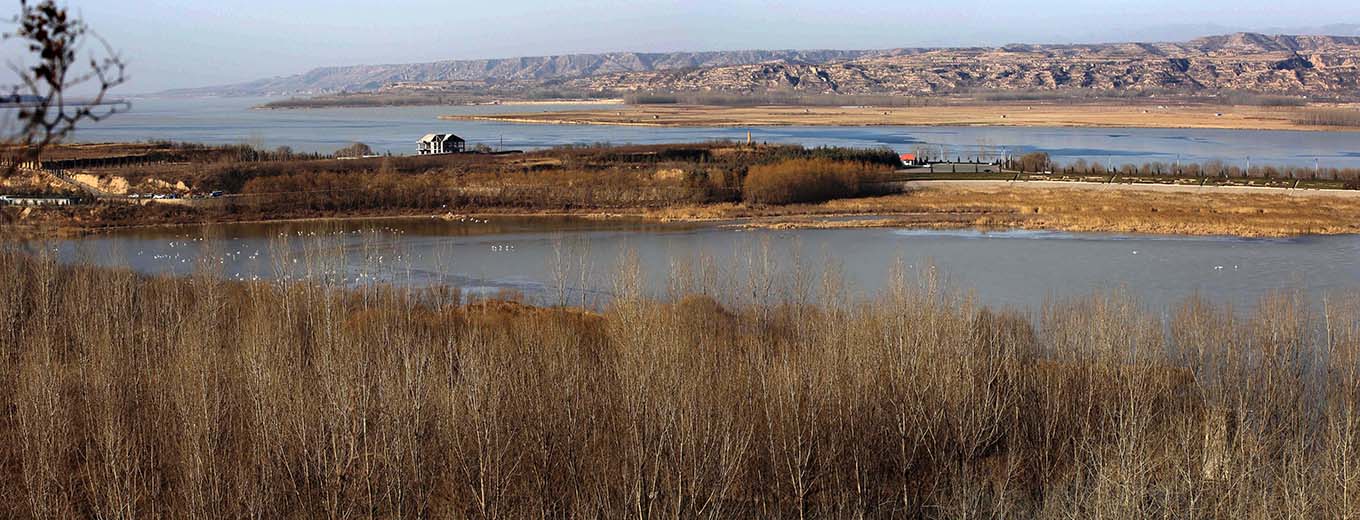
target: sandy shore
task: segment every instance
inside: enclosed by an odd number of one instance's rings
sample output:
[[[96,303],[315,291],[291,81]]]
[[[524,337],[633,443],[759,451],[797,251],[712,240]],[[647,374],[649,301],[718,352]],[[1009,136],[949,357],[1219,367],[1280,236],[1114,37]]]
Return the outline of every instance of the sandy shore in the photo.
[[[925,126],[990,126],[1180,128],[1338,131],[1344,128],[1303,125],[1294,121],[1302,109],[1298,107],[1282,107],[1134,104],[1127,105],[1099,104],[1060,105],[1028,104],[998,104],[913,107],[727,107],[672,105],[634,105],[604,110],[588,110],[490,115],[448,115],[440,119],[490,121],[541,124],[583,124],[660,127],[715,126]]]

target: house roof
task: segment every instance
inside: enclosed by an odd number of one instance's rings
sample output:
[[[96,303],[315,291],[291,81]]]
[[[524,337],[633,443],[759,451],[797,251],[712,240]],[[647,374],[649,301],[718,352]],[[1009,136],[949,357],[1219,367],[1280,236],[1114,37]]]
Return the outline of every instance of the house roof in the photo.
[[[426,143],[450,141],[463,141],[463,139],[454,134],[427,134],[419,140],[419,142]]]

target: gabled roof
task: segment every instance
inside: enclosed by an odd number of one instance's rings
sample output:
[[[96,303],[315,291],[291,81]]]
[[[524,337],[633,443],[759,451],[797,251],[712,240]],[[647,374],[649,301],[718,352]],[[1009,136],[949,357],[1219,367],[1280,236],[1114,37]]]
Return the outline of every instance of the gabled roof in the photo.
[[[418,141],[424,143],[429,143],[449,141],[463,141],[463,139],[453,134],[427,134]]]

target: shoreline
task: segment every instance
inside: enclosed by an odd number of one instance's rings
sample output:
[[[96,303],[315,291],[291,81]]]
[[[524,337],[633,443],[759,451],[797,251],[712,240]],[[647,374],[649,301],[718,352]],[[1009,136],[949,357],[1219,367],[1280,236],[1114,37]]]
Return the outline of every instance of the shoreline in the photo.
[[[626,101],[622,99],[536,100],[509,100],[478,102],[454,103],[440,103],[436,102],[424,103],[360,103],[330,102],[325,99],[315,100],[309,99],[312,103],[293,106],[272,106],[268,103],[250,107],[250,110],[307,110],[330,109],[391,108],[418,107],[471,107],[494,106],[587,106],[598,105],[602,106],[623,105]]]

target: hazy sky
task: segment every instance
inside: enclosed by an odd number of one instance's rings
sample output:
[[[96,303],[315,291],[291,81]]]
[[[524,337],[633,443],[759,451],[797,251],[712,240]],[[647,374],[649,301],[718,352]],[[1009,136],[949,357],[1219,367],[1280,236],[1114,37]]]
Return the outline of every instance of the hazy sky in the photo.
[[[1360,11],[1352,0],[1144,0],[1140,1],[1044,0],[1005,2],[994,0],[908,1],[895,0],[781,1],[741,0],[645,0],[623,1],[537,0],[472,1],[468,0],[69,0],[68,4],[128,58],[133,82],[120,90],[128,94],[173,88],[215,85],[304,72],[317,66],[409,62],[591,52],[819,48],[851,49],[949,45],[991,45],[1018,42],[1124,41],[1132,39],[1178,39],[1188,34],[1245,29],[1305,27],[1360,22]],[[11,5],[9,12],[17,11],[17,0],[0,0]],[[16,52],[5,49],[10,62]]]

